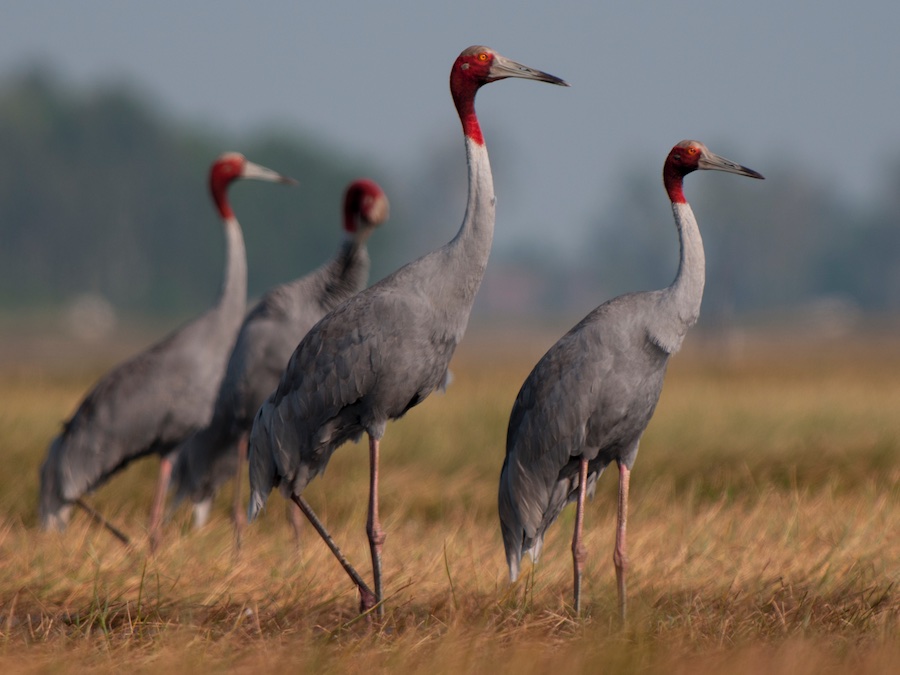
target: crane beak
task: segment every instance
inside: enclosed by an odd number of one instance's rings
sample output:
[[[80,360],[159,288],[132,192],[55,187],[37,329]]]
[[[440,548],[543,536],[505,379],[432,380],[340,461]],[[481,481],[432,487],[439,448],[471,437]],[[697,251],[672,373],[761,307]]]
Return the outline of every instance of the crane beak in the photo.
[[[758,179],[765,179],[760,173],[717,155],[706,150],[698,161],[698,168],[705,170],[717,170],[741,175]]]
[[[249,161],[245,161],[243,169],[241,174],[241,178],[248,179],[252,179],[293,185],[297,185],[297,181],[289,177],[284,176],[272,170]]]
[[[493,58],[488,75],[488,81],[494,81],[511,77],[535,80],[548,83],[564,86],[571,86],[560,78],[539,70],[534,69],[495,53],[494,52]]]

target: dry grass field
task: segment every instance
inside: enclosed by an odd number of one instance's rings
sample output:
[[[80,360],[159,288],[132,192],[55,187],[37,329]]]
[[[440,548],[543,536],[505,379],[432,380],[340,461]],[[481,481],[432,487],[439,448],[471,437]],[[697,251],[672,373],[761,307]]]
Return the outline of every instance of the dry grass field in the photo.
[[[531,366],[561,330],[526,338],[505,333],[476,330],[457,353],[452,386],[389,427],[383,446],[382,516],[387,534],[385,548],[386,620],[377,627],[357,618],[355,590],[310,527],[296,546],[279,496],[274,494],[262,519],[248,528],[241,552],[233,552],[228,489],[220,497],[210,526],[193,533],[184,507],[173,515],[158,553],[151,557],[146,548],[146,522],[157,465],[154,459],[138,462],[88,499],[136,540],[128,550],[77,511],[65,534],[42,534],[36,527],[37,471],[50,438],[98,374],[119,354],[109,350],[92,354],[77,367],[60,357],[39,359],[34,342],[5,344],[0,373],[0,672],[123,671],[465,672],[826,673],[888,673],[900,667],[900,340],[872,335],[826,341],[787,337],[752,338],[738,346],[696,332],[672,363],[658,411],[644,439],[632,479],[629,543],[632,566],[629,590],[630,622],[620,631],[615,618],[615,578],[612,562],[615,472],[605,475],[587,513],[586,616],[576,620],[570,608],[572,507],[551,530],[539,565],[508,586],[495,503],[508,414],[517,390]],[[370,576],[365,530],[367,462],[364,446],[346,446],[307,494],[350,559]]]

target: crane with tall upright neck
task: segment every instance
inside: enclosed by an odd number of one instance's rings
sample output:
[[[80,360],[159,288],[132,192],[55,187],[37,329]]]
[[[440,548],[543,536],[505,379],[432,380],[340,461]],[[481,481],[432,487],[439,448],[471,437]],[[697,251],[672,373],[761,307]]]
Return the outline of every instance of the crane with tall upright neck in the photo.
[[[601,472],[614,460],[619,470],[617,524],[614,554],[620,618],[626,620],[626,530],[629,481],[641,437],[652,416],[660,395],[669,357],[678,351],[689,328],[698,320],[705,280],[705,257],[698,224],[683,192],[683,177],[696,170],[718,170],[761,179],[761,174],[714,154],[698,141],[682,141],[672,148],[664,164],[663,183],[671,203],[680,243],[680,263],[673,284],[662,290],[626,294],[601,304],[549,349],[527,377],[516,398],[509,421],[505,457],[499,481],[498,509],[511,582],[518,578],[522,556],[527,553],[537,562],[545,532],[569,502],[577,502],[573,541],[574,607],[577,614],[581,609],[581,582],[586,553],[582,539],[585,495],[593,492]]]
[[[482,85],[512,76],[565,86],[565,81],[506,58],[486,47],[476,46],[464,50],[454,62],[450,77],[451,93],[463,127],[468,169],[468,201],[460,230],[449,243],[399,269],[329,313],[300,341],[276,390],[261,407],[254,422],[249,445],[251,495],[249,514],[251,520],[263,508],[269,492],[277,486],[300,506],[359,588],[363,612],[374,607],[378,617],[383,616],[381,555],[385,537],[378,512],[379,459],[380,445],[388,420],[399,418],[446,382],[449,362],[465,331],[475,296],[482,279],[491,247],[495,216],[495,201],[490,162],[474,106],[475,95]],[[374,579],[374,594],[343,556],[301,495],[309,482],[324,470],[333,452],[346,441],[360,438],[364,432],[369,438],[370,477],[367,528]]]
[[[156,453],[161,457],[159,478],[150,521],[151,544],[161,519],[162,505],[175,453],[182,441],[209,421],[215,396],[245,311],[247,286],[246,253],[241,229],[228,198],[228,188],[239,178],[285,183],[296,182],[250,161],[238,153],[224,153],[212,163],[209,176],[209,190],[222,221],[226,245],[226,258],[221,290],[214,306],[144,351],[111,370],[98,381],[51,444],[41,470],[39,512],[44,529],[63,529],[74,504],[84,505],[82,498],[137,458]]]

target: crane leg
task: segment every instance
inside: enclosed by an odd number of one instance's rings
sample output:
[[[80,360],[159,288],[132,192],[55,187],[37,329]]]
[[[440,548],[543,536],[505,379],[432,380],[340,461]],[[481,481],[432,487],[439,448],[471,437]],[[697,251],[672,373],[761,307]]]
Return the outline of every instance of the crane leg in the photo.
[[[581,457],[579,467],[579,482],[575,526],[572,544],[574,575],[574,604],[576,615],[581,613],[581,583],[583,570],[587,555],[583,540],[583,525],[585,500],[587,487],[588,465],[588,459]]]
[[[73,501],[79,507],[83,510],[96,522],[104,527],[121,542],[126,546],[130,546],[130,542],[129,538],[99,513],[80,498]]]
[[[149,531],[150,549],[154,553],[158,546],[161,534],[161,526],[163,509],[170,480],[173,466],[173,460],[169,455],[161,457],[159,476],[157,484],[156,492],[151,510]]]
[[[376,610],[376,615],[379,620],[383,618],[384,612],[382,603],[383,597],[382,574],[382,563],[381,559],[383,544],[385,540],[385,534],[381,527],[378,510],[379,454],[379,440],[370,436],[369,440],[370,456],[370,495],[367,525],[367,532],[369,540],[372,562],[375,592]]]
[[[626,529],[630,471],[621,461],[618,465],[619,471],[619,483],[616,540],[613,558],[616,571],[618,594],[619,616],[623,627],[626,621],[626,576],[629,562],[626,550]]]
[[[291,525],[294,535],[295,545],[299,551],[301,547],[302,523],[302,514],[298,507],[292,502],[288,502],[286,515]]]
[[[341,565],[356,585],[360,593],[360,612],[366,612],[376,605],[375,595],[363,580],[359,574],[346,559],[306,500],[297,495],[292,495],[291,499],[299,507],[300,511],[304,514],[338,560]]]
[[[246,518],[244,509],[242,508],[241,491],[244,469],[246,462],[248,447],[248,433],[242,432],[239,438],[237,447],[238,453],[237,465],[234,482],[233,501],[233,512],[235,549],[240,550],[241,546],[243,529],[246,524]]]

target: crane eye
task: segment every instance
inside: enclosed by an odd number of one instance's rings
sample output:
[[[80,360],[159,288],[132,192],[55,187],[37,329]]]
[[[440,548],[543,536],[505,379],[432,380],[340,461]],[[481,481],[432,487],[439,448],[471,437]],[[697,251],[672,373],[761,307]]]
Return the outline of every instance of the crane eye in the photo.
[[[478,55],[478,59],[483,62],[488,60],[488,56],[487,53],[483,52]]]
[[[688,150],[691,155],[697,154],[698,150],[698,148],[691,146]]]

